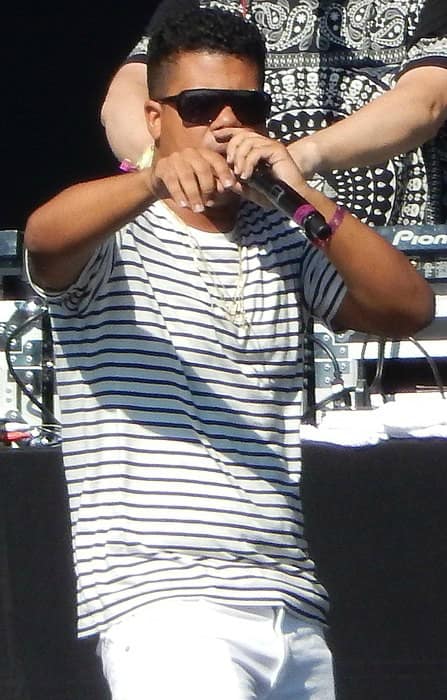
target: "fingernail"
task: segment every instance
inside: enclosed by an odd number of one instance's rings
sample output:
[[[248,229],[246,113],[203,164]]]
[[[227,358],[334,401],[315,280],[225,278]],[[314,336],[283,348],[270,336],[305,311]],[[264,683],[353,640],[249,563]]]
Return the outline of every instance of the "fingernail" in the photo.
[[[204,211],[204,209],[203,205],[199,204],[197,204],[193,206],[193,211],[199,213]]]

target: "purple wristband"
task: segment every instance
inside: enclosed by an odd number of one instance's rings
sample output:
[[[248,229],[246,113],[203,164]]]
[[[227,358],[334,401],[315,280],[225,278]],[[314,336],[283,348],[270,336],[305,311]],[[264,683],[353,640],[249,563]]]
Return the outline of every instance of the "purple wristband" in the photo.
[[[341,224],[347,211],[341,206],[337,205],[336,209],[331,219],[327,222],[331,230],[331,235],[332,237]]]
[[[302,225],[305,218],[310,214],[315,212],[316,210],[312,205],[305,203],[307,204],[302,204],[298,207],[293,215],[293,220],[300,225]]]
[[[346,211],[343,207],[337,205],[334,213],[330,220],[326,222],[326,230],[324,236],[314,235],[306,229],[306,235],[312,244],[323,249],[331,239],[343,221]],[[293,220],[300,225],[306,228],[305,223],[306,218],[310,215],[318,211],[310,203],[304,203],[297,208],[293,216]]]
[[[125,159],[120,163],[119,168],[122,172],[133,172],[138,170],[138,167],[132,163],[129,159]]]

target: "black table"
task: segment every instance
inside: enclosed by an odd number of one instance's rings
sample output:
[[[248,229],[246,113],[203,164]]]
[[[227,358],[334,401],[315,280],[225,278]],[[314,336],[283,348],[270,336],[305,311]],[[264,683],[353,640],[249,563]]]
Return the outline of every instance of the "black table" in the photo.
[[[313,444],[303,446],[303,501],[311,550],[332,599],[330,642],[335,654],[339,700],[444,700],[447,696],[447,609],[446,598],[447,558],[447,440],[393,440],[374,447],[350,448]],[[4,700],[107,700],[107,695],[94,651],[95,641],[76,641],[74,591],[66,494],[59,448],[0,449],[1,516],[0,525],[2,600],[0,626],[0,697]]]
[[[60,447],[46,448],[0,448],[1,511],[0,516],[0,565],[2,573],[2,607],[4,620],[0,619],[0,653],[4,646],[9,653],[0,657],[0,697],[4,700],[106,700],[107,696],[95,652],[95,640],[81,641],[76,639],[75,622],[75,595],[67,499]]]
[[[303,496],[308,537],[321,579],[329,590],[331,599],[330,640],[335,656],[340,700],[445,700],[447,696],[447,588],[447,440],[405,440],[389,440],[373,447],[351,448],[309,443],[303,448]]]

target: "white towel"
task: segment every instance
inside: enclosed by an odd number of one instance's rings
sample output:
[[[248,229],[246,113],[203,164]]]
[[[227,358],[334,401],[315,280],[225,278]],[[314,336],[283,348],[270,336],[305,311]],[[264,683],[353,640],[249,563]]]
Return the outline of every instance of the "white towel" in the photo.
[[[305,442],[316,442],[334,444],[345,446],[356,446],[375,445],[384,440],[388,437],[384,429],[383,423],[378,409],[366,409],[364,410],[338,410],[328,411],[321,420],[318,426],[302,425],[301,430],[301,439]]]
[[[399,396],[393,401],[372,409],[356,410],[332,410],[325,413],[317,426],[301,425],[301,437],[304,442],[317,442],[348,446],[359,446],[374,445],[391,438],[447,438],[447,400],[437,396],[420,394],[416,395]]]
[[[433,437],[440,438],[447,438],[447,400],[435,396],[414,395],[409,397],[401,396],[393,402],[386,404],[379,409],[381,413],[385,432],[389,437],[398,438],[406,438],[410,437],[425,438]]]

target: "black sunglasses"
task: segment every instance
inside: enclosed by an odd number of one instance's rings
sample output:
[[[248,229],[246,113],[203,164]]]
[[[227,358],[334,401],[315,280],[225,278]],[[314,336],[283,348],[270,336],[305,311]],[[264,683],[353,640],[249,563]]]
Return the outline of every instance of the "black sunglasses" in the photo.
[[[219,114],[225,106],[229,106],[242,125],[254,125],[264,123],[270,114],[271,98],[269,94],[262,91],[250,90],[210,89],[200,88],[185,90],[175,95],[154,99],[161,103],[173,104],[184,122],[194,125],[202,125],[211,123]]]

